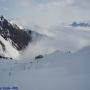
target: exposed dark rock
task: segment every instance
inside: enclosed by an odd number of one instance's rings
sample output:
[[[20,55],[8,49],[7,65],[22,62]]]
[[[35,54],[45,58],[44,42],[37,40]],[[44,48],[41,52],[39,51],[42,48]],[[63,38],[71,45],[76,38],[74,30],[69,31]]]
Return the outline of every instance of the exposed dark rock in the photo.
[[[0,43],[2,47],[3,51],[5,51],[5,46],[2,42],[1,40]]]
[[[41,39],[42,35],[36,32],[32,31],[28,29],[20,29],[16,24],[12,24],[2,16],[0,18],[0,36],[2,36],[5,40],[10,42],[14,48],[15,48],[19,51],[24,50],[28,45],[30,43],[33,41],[38,41],[36,40]],[[1,40],[0,43],[0,44],[2,48],[3,52],[7,53],[5,52],[6,50],[6,45],[4,45],[5,43],[4,44]],[[43,56],[41,55],[37,55],[39,56],[35,57],[35,59],[43,58]],[[0,56],[0,58],[8,59],[8,58],[9,57],[6,57]],[[11,59],[13,58],[9,58],[10,59]]]
[[[20,29],[15,23],[14,26],[10,23],[2,16],[0,18],[0,35],[6,40],[10,39],[12,41],[12,45],[18,50],[22,50],[23,49],[27,46],[30,41],[32,41],[32,36],[31,38],[32,31],[29,31],[29,33],[26,33],[28,32],[23,29]],[[0,44],[1,44],[1,43],[0,42]],[[3,44],[2,43],[2,45],[3,45]]]
[[[40,59],[44,57],[43,55],[39,55],[34,58],[36,59]]]
[[[90,23],[86,22],[79,22],[81,23],[77,22],[73,22],[71,25],[71,26],[76,27],[90,27]]]
[[[12,58],[8,57],[0,56],[1,59],[11,59],[12,61]]]

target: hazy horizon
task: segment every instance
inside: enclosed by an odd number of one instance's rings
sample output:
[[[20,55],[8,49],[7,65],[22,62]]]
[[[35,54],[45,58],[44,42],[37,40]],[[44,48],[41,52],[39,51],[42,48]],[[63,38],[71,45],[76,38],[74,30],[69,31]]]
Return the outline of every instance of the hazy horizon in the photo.
[[[90,19],[90,11],[89,13],[90,7],[90,0],[0,0],[0,15],[3,15],[9,19],[12,20],[16,21],[16,22],[21,24],[23,25],[27,25],[27,26],[31,24],[40,25],[38,26],[44,27],[48,27],[60,24],[60,23],[64,23],[71,22],[75,20],[90,20],[89,17]]]

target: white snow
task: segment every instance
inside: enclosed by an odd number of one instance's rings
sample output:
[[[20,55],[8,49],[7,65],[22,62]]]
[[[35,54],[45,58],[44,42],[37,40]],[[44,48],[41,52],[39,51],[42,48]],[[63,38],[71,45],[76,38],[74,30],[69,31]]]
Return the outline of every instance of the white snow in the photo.
[[[4,68],[3,72],[1,69],[0,72],[0,86],[4,86],[3,87],[7,86],[11,87],[16,86],[20,89],[18,90],[90,90],[90,56],[90,46],[89,46],[82,49],[77,52],[72,54],[73,53],[63,53],[58,51],[50,55],[46,55],[45,58],[31,61],[32,60],[29,60],[25,62],[22,61],[20,62],[4,60],[1,60],[0,66],[3,64],[0,68]],[[5,70],[4,72],[6,66],[7,70],[6,72]],[[11,75],[10,73],[11,71]]]
[[[19,57],[19,52],[12,46],[10,42],[6,40],[1,36],[0,35],[0,39],[5,46],[6,51],[1,53],[6,57],[11,57],[15,59],[18,57]],[[1,51],[2,51],[2,50],[1,49]]]
[[[49,38],[40,38],[42,37],[37,38],[36,34],[32,35],[36,38],[33,38],[33,42],[29,44],[25,51],[23,51],[20,53],[11,45],[10,41],[6,41],[3,37],[0,36],[0,39],[5,46],[6,47],[6,51],[5,53],[1,52],[1,54],[3,54],[6,56],[15,58],[15,59],[11,60],[12,59],[5,60],[7,59],[0,59],[0,87],[13,87],[15,86],[19,88],[19,90],[90,90],[90,69],[89,71],[90,65],[90,31],[88,30],[83,30],[70,27],[63,27],[59,26],[61,27],[51,28],[53,29],[48,29],[45,34],[48,35]],[[45,55],[44,58],[35,60],[36,59],[31,59],[38,55],[40,55],[38,54]],[[16,58],[19,57],[20,57],[21,60],[17,60]],[[46,34],[46,33],[50,32],[50,35]],[[55,50],[59,50],[55,52],[54,53]],[[0,48],[1,51],[3,49],[1,48]],[[41,32],[44,33],[44,31]]]

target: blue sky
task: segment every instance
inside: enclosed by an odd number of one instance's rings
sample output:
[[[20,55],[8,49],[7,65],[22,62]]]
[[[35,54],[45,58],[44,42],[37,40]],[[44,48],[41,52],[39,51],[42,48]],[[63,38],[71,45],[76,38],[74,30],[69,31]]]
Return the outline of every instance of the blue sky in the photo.
[[[44,27],[48,27],[62,23],[67,22],[71,22],[75,20],[90,20],[90,0],[0,0],[0,14],[3,15],[9,19],[14,19],[17,23],[21,23],[22,25],[26,24],[25,25],[29,24],[28,25],[32,23],[33,24],[34,24]]]

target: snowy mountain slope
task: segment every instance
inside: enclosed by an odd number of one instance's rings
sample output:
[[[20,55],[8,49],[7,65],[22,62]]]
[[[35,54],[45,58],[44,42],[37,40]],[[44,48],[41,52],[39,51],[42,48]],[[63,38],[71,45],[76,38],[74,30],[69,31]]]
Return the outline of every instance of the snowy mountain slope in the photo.
[[[43,55],[51,53],[56,50],[58,50],[68,52],[68,51],[75,52],[81,48],[85,47],[86,46],[90,45],[90,30],[76,28],[72,27],[64,26],[60,26],[48,28],[44,28],[36,26],[31,25],[31,29],[34,31],[32,31],[28,29],[22,29],[15,24],[11,23],[2,16],[0,18],[0,33],[1,37],[0,42],[1,47],[0,48],[0,54],[1,56],[10,57],[16,59],[22,60],[23,59],[33,58],[38,55],[41,54]],[[5,44],[8,43],[8,46]],[[3,38],[3,42],[2,40]],[[12,49],[12,53],[11,51]],[[17,54],[14,54],[15,53]]]
[[[9,69],[6,71],[0,71],[1,72],[0,77],[0,85],[3,86],[8,86],[13,87],[11,86],[16,86],[20,89],[18,90],[30,90],[28,89],[35,90],[69,90],[89,90],[90,88],[90,69],[89,71],[90,65],[90,46],[89,46],[82,49],[77,52],[72,54],[73,53],[63,53],[58,51],[50,55],[47,55],[45,58],[41,59],[33,60],[32,63],[29,59],[27,62],[16,62],[15,64],[14,60],[12,64],[12,60],[8,62],[10,63],[9,67],[11,64],[10,71]],[[5,61],[3,61],[3,67],[5,63],[9,64]],[[6,65],[5,66],[6,68]],[[5,83],[6,82],[8,83]]]
[[[89,71],[90,65],[90,31],[88,30],[77,29],[73,27],[65,27],[67,26],[61,27],[63,26],[47,29],[46,28],[44,32],[42,29],[44,28],[38,28],[38,30],[32,27],[34,29],[41,33],[42,34],[37,33],[37,32],[26,29],[21,29],[16,25],[14,25],[8,22],[4,17],[0,17],[1,18],[0,25],[0,53],[3,57],[4,58],[0,58],[0,86],[3,87],[11,87],[15,86],[19,88],[19,90],[67,90],[89,90],[90,88],[89,83],[90,85],[90,69]],[[44,55],[44,58],[39,59],[35,59],[36,55],[37,57],[39,55]],[[13,58],[8,58],[8,57],[12,57]],[[18,61],[16,57],[18,57]],[[51,36],[50,37],[50,38],[47,37]],[[87,47],[84,46],[89,46]]]
[[[21,53],[23,53],[23,52],[28,46],[29,45],[32,43],[37,43],[38,40],[38,42],[42,39],[40,38],[44,38],[47,36],[38,33],[34,31],[28,30],[30,29],[26,30],[28,29],[23,29],[19,28],[16,24],[13,24],[11,23],[2,16],[0,18],[0,46],[1,44],[0,51],[0,56],[6,57],[10,57],[15,59],[16,58],[18,59]]]

